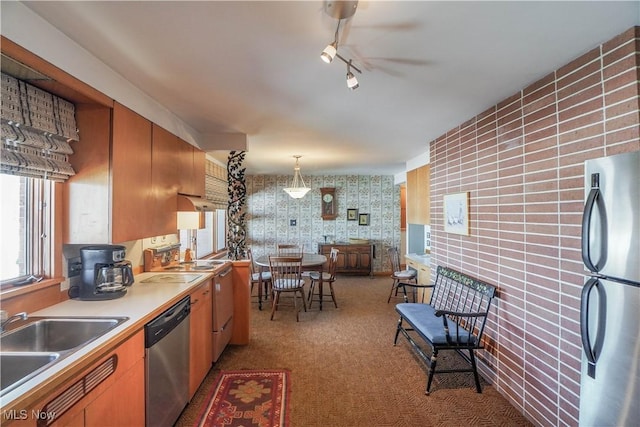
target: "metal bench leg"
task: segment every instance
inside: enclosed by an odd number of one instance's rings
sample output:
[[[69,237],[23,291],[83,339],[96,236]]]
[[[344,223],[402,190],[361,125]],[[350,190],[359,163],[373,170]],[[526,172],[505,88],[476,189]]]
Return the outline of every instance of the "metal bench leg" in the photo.
[[[476,362],[473,349],[469,349],[470,359],[473,371],[476,387],[477,394],[478,393],[482,393],[479,377],[477,370]]]
[[[398,338],[402,328],[402,317],[400,317],[397,324],[397,327],[394,339],[393,345],[396,346]]]
[[[425,393],[427,395],[431,394],[430,393],[430,389],[435,372],[435,370],[437,362],[437,357],[438,351],[435,349],[433,349],[430,361],[429,369],[429,373],[427,385]]]
[[[391,298],[393,295],[394,287],[396,290],[396,296],[397,294],[397,280],[394,279],[391,287],[390,292],[387,303],[389,303]]]

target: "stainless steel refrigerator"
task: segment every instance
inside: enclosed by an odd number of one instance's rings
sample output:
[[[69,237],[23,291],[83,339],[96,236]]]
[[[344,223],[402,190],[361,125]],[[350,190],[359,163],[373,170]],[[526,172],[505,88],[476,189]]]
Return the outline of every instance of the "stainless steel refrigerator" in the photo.
[[[583,350],[582,358],[579,424],[584,427],[601,426],[640,426],[640,151],[585,161],[585,205],[582,223],[582,258],[588,272],[581,296],[580,324]]]

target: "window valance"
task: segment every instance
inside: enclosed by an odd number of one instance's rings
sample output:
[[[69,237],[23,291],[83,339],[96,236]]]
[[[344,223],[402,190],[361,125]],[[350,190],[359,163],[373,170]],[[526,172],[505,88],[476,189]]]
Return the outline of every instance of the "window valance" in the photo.
[[[1,89],[0,136],[1,140],[0,173],[63,181],[76,174],[68,161],[68,155],[73,153],[70,143],[79,139],[75,120],[75,106],[67,101],[9,75],[1,73]]]

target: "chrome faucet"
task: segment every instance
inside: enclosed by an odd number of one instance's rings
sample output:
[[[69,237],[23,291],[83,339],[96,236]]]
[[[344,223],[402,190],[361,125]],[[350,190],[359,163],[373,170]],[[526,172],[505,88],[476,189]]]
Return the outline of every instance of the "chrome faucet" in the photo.
[[[0,333],[5,331],[6,325],[18,320],[25,320],[29,317],[26,312],[21,312],[8,317],[8,313],[4,310],[0,310]]]

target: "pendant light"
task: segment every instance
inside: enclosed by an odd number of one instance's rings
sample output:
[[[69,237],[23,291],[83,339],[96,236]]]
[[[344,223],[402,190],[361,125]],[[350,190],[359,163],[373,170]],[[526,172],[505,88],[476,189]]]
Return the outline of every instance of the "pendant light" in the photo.
[[[290,187],[284,189],[284,191],[292,197],[292,198],[297,199],[304,197],[309,190],[310,192],[310,188],[306,187],[303,179],[300,173],[299,161],[300,155],[293,156],[296,160],[294,171],[294,176]]]

